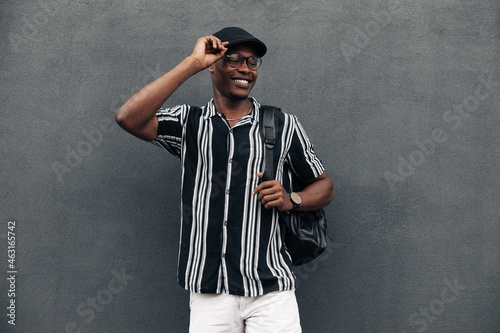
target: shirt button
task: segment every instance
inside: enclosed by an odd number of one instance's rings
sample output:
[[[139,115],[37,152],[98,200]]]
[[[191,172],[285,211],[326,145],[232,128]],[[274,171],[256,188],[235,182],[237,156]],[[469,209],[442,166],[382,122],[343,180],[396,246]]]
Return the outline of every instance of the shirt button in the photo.
[[[228,189],[226,189],[226,194],[229,194],[230,192],[230,190]]]
[[[229,163],[232,163],[233,159],[231,157],[229,160]]]
[[[228,132],[233,133],[233,129],[229,129],[231,130]]]
[[[225,258],[225,254],[223,252],[222,257],[223,258]]]
[[[225,226],[229,225],[228,224],[227,220],[226,222],[225,220],[223,224],[225,225],[223,226]]]

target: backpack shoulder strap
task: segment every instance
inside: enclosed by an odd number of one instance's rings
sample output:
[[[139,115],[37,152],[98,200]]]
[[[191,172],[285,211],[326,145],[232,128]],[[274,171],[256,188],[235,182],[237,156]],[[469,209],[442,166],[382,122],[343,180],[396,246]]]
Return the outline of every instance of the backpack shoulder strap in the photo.
[[[265,161],[264,180],[271,180],[275,178],[275,174],[273,166],[273,149],[276,142],[276,132],[275,117],[275,113],[281,111],[279,108],[271,106],[266,105],[262,105],[260,109],[260,131],[263,141],[265,145]]]

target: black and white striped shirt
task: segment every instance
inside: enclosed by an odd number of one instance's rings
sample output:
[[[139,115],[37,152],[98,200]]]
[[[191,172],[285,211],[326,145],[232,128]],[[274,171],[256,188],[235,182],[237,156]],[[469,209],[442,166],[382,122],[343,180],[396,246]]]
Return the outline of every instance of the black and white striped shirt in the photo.
[[[251,192],[260,183],[256,173],[264,171],[265,152],[259,129],[259,103],[251,97],[254,106],[252,111],[231,128],[223,116],[216,111],[212,100],[202,108],[184,105],[158,111],[158,138],[152,142],[180,158],[182,167],[182,190],[181,231],[178,264],[178,282],[183,288],[196,293],[226,293],[250,297],[258,296],[273,291],[291,290],[295,288],[295,277],[291,269],[291,261],[283,242],[284,230],[278,221],[277,209],[265,209]],[[276,179],[283,181],[283,170],[287,165],[298,174],[300,178],[306,180],[318,177],[325,170],[314,152],[313,147],[300,123],[294,116],[279,112],[278,117],[277,133],[282,132],[281,139],[277,139],[274,155]]]

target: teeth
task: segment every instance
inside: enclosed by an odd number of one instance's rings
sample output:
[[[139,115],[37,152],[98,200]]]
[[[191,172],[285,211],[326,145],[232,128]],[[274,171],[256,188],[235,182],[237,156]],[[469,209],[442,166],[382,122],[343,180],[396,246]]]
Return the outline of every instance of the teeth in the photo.
[[[239,79],[235,79],[234,81],[240,83],[247,84],[248,82],[249,81]]]

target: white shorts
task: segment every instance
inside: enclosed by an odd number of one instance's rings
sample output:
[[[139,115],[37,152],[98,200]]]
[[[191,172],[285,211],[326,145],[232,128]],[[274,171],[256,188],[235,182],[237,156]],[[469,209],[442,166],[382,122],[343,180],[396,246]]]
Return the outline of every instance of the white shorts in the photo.
[[[278,291],[255,297],[246,297],[227,294],[203,294],[191,293],[190,300],[190,333],[241,333],[245,332],[250,333],[301,333],[300,321],[298,307],[294,290],[288,291]]]

